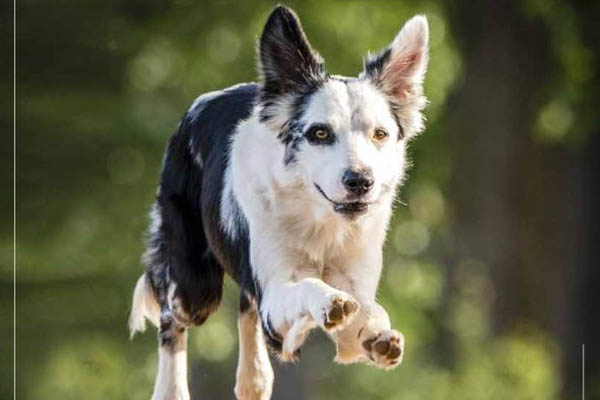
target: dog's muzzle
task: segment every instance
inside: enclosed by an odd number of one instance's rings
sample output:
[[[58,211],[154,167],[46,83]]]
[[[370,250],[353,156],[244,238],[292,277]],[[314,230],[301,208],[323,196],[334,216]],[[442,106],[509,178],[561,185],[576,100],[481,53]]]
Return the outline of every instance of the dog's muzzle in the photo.
[[[349,217],[356,217],[364,214],[368,212],[369,207],[369,203],[367,202],[356,201],[352,202],[337,202],[329,198],[321,188],[320,186],[315,183],[315,187],[320,194],[333,205],[334,211]]]

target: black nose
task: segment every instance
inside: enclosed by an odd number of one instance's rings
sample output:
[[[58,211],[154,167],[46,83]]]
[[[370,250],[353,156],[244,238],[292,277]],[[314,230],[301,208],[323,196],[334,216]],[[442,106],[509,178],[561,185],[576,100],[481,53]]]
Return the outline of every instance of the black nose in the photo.
[[[363,171],[359,172],[350,170],[347,170],[342,177],[342,181],[347,190],[352,193],[358,195],[362,195],[366,193],[373,187],[374,181],[371,173]]]

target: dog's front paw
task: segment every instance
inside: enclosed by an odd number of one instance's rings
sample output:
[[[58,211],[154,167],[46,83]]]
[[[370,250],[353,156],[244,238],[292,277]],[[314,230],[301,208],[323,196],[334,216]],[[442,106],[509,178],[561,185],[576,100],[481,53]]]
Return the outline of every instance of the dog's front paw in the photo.
[[[384,369],[392,369],[399,365],[402,361],[404,350],[404,337],[400,332],[393,330],[387,330],[381,332],[377,335],[362,342],[362,345],[366,352],[369,359],[378,367]]]
[[[324,308],[323,323],[323,327],[330,332],[337,330],[347,325],[357,313],[359,309],[359,303],[346,293],[341,292],[338,294],[333,295],[328,298]]]

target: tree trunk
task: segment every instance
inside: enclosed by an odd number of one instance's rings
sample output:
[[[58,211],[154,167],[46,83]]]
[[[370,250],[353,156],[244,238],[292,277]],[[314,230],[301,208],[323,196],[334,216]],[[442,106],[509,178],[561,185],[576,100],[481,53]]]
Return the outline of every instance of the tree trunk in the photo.
[[[453,174],[451,188],[455,210],[454,238],[456,251],[454,265],[468,259],[476,259],[488,265],[495,294],[492,312],[493,335],[501,335],[527,322],[548,332],[559,341],[563,365],[563,394],[573,396],[580,390],[581,375],[582,303],[584,278],[590,285],[590,274],[586,275],[585,220],[591,216],[584,206],[590,199],[591,174],[584,173],[591,163],[586,163],[583,151],[571,150],[565,146],[536,143],[531,132],[550,75],[556,67],[552,62],[548,45],[550,36],[543,26],[522,16],[515,1],[505,0],[481,2],[458,1],[448,6],[451,28],[454,32],[463,55],[464,81],[450,101],[448,131],[453,137]]]

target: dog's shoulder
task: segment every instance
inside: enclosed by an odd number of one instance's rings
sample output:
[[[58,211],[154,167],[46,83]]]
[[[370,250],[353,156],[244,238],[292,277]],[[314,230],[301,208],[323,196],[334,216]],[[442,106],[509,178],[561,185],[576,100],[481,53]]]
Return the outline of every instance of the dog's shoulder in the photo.
[[[202,94],[196,98],[186,114],[186,118],[191,122],[201,126],[208,124],[224,124],[228,125],[228,122],[234,121],[247,117],[254,106],[256,100],[260,89],[259,85],[255,83],[242,83],[222,90],[214,91]]]
[[[187,144],[194,158],[204,167],[202,160],[206,160],[210,154],[219,153],[228,153],[230,138],[239,122],[249,117],[254,107],[261,87],[255,83],[243,83],[225,89],[206,93],[197,97],[182,119],[178,133]]]

